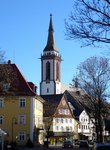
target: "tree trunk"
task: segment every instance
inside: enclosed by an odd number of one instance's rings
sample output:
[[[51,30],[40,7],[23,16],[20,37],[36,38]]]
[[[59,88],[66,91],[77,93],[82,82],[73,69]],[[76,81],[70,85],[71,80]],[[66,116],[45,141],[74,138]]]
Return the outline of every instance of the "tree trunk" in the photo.
[[[96,126],[96,132],[97,138],[97,142],[99,142],[99,131],[97,123]]]
[[[100,138],[100,142],[104,142],[103,135],[103,121],[101,116],[100,115],[99,124],[99,132]]]

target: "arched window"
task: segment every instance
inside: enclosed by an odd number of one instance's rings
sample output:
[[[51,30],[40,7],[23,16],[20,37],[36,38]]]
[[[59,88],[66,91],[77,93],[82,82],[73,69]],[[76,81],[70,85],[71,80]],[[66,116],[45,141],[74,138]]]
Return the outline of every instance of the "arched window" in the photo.
[[[50,62],[47,62],[46,65],[46,80],[50,80]]]
[[[49,88],[47,88],[47,93],[49,93]]]
[[[57,61],[56,68],[56,80],[59,80],[59,65]]]

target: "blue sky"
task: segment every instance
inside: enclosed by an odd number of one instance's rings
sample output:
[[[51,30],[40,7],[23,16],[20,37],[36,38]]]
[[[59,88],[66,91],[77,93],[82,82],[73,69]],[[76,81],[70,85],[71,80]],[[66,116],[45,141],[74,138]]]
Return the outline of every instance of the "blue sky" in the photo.
[[[46,45],[47,41],[48,30],[50,17],[50,13],[52,13],[53,17],[54,36],[56,45],[61,55],[63,60],[61,66],[61,77],[62,83],[67,84],[71,82],[73,75],[76,71],[77,66],[82,62],[91,56],[101,55],[103,51],[102,49],[97,49],[89,47],[83,48],[80,47],[81,43],[77,41],[70,40],[66,40],[64,32],[65,32],[64,20],[67,19],[72,9],[73,0],[21,0],[0,0],[0,46],[1,50],[5,51],[5,56],[7,60],[9,59],[16,64],[27,81],[31,81],[36,84],[39,89],[39,85],[41,78],[41,64],[40,57],[43,50]]]

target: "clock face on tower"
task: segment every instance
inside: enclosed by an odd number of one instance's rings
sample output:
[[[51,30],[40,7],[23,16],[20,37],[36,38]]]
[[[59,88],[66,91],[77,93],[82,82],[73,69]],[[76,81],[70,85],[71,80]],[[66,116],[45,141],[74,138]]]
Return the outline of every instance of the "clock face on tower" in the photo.
[[[62,100],[62,105],[64,106],[66,104],[65,100]]]

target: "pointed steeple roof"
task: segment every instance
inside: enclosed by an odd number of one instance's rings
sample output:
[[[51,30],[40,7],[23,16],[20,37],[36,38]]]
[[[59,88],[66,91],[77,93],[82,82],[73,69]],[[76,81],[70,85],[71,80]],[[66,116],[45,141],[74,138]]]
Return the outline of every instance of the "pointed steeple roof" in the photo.
[[[48,38],[46,48],[45,46],[44,51],[57,51],[56,44],[55,46],[54,36],[53,32],[54,32],[53,28],[52,19],[52,14],[50,14],[50,20],[48,32]]]

